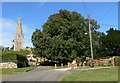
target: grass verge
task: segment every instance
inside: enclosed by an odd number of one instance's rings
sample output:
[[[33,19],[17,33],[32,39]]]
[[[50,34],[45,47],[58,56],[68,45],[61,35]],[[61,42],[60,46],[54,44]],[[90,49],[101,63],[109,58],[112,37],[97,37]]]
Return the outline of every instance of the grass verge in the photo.
[[[77,72],[70,74],[67,75],[62,78],[61,81],[118,81],[118,67],[112,67],[114,68],[102,69],[93,70],[85,71]]]
[[[29,66],[31,67],[18,68],[6,68],[0,69],[0,72],[2,69],[2,75],[13,75],[26,72],[36,67],[37,66]]]

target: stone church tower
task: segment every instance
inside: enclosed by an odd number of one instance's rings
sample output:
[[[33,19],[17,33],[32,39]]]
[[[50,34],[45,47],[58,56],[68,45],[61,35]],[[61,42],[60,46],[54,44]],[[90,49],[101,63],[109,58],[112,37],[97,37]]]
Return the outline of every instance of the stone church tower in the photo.
[[[20,15],[18,18],[18,21],[15,35],[14,44],[14,51],[18,51],[22,49],[23,49],[24,45],[24,38],[22,30],[22,25],[20,19]]]

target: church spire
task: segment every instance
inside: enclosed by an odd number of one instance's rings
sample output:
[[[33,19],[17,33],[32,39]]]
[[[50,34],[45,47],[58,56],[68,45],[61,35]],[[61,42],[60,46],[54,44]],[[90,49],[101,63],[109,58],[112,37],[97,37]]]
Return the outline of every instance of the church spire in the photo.
[[[18,20],[18,24],[21,24],[20,17],[19,15]]]
[[[18,18],[18,21],[16,31],[14,42],[14,51],[19,51],[17,50],[23,49],[24,45],[24,36],[22,30],[22,24],[20,19],[20,15]]]

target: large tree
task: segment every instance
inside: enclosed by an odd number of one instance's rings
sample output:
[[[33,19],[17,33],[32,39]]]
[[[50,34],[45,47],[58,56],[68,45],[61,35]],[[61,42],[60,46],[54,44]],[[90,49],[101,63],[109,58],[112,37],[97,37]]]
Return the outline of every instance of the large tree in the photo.
[[[102,42],[104,45],[107,52],[106,55],[115,56],[120,56],[120,30],[116,30],[116,29],[111,28],[107,31],[107,35],[106,35],[102,38]]]
[[[88,19],[85,18],[80,14],[74,11],[72,12],[65,10],[60,10],[59,13],[54,14],[49,16],[48,20],[43,25],[43,30],[41,31],[37,29],[34,33],[33,31],[32,40],[32,42],[34,46],[36,51],[39,55],[47,57],[48,59],[55,60],[62,62],[66,60],[72,60],[79,57],[86,56],[90,56],[90,50],[89,39],[89,35],[86,35],[84,34],[87,33],[89,34],[88,27]],[[99,38],[101,35],[101,33],[96,31],[99,27],[99,26],[95,20],[93,19],[91,19],[91,24],[93,39],[93,45],[95,49],[100,46]],[[95,52],[97,52],[96,50]]]

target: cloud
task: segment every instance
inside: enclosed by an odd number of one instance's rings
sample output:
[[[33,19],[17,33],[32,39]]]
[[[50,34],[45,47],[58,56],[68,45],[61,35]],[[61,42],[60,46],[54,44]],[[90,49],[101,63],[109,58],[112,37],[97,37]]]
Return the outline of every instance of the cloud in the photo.
[[[15,29],[15,28],[17,24],[18,23],[13,20],[2,18],[2,26],[3,30],[11,30]]]
[[[1,23],[0,25],[2,25],[2,43],[2,45],[0,41],[0,45],[7,47],[12,47],[13,43],[14,42],[12,42],[15,37],[16,27],[17,25],[17,21],[11,19],[3,18],[2,19],[2,24]],[[22,27],[24,36],[24,47],[28,46],[32,47],[31,41],[31,37],[33,30],[34,29],[30,28],[30,25],[22,23]]]
[[[12,47],[13,43],[12,40],[13,42],[15,31],[16,25],[17,23],[13,20],[2,18],[2,25],[1,23],[2,27],[2,44],[1,45],[8,47]]]

